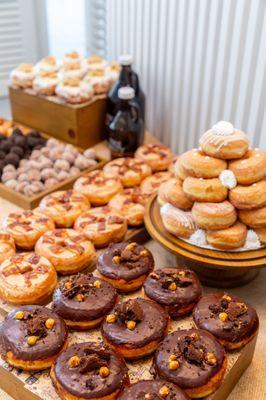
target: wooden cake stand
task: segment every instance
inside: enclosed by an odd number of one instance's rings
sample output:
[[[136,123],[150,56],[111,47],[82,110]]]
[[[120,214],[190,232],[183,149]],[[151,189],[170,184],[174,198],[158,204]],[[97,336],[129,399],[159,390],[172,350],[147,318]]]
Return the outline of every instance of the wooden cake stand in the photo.
[[[168,250],[175,254],[179,265],[187,267],[194,270],[205,285],[223,288],[237,287],[245,284],[254,279],[258,274],[260,268],[266,267],[266,248],[255,250],[240,252],[229,252],[206,249],[190,244],[176,237],[167,231],[164,227],[161,219],[159,206],[156,194],[150,198],[146,207],[145,216],[145,222],[146,228],[151,236]]]

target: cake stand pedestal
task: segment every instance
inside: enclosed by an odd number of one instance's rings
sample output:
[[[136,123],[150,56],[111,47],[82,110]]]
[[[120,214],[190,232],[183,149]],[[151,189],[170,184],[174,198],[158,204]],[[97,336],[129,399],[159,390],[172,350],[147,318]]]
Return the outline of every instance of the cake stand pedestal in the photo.
[[[148,202],[145,212],[145,222],[146,228],[153,239],[158,242],[167,249],[176,255],[178,265],[187,267],[195,271],[204,285],[221,288],[230,288],[244,285],[253,280],[258,275],[260,268],[266,267],[266,248],[255,250],[240,252],[228,252],[201,248],[197,246],[188,243],[174,236],[165,229],[162,222],[160,214],[160,208],[157,201],[157,197],[155,194]]]

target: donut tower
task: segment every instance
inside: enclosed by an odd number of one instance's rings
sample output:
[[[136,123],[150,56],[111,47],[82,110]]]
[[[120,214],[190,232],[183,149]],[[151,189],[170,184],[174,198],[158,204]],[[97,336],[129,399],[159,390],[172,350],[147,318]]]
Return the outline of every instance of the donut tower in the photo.
[[[158,194],[158,201],[161,206],[160,212],[164,226],[171,233],[201,247],[211,247],[223,250],[242,249],[255,249],[266,245],[266,154],[263,150],[249,148],[249,142],[244,132],[235,128],[230,122],[220,121],[200,137],[200,147],[186,152],[179,157],[174,166],[174,173],[175,177],[162,184]]]

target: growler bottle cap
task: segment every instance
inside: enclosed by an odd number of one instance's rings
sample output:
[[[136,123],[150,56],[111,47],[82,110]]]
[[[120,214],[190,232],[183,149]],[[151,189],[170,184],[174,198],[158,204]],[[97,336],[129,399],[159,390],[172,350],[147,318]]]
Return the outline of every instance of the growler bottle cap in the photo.
[[[135,92],[133,88],[131,87],[120,87],[118,91],[118,96],[120,99],[127,100],[133,99],[135,96]]]
[[[121,65],[127,66],[132,64],[133,62],[133,56],[129,54],[124,54],[119,56],[119,61]]]

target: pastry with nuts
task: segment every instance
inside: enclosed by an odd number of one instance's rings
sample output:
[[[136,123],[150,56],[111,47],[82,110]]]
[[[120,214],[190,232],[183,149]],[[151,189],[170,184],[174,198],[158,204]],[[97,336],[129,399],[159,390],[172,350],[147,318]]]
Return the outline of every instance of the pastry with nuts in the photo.
[[[151,167],[153,172],[164,171],[168,169],[174,157],[174,155],[169,148],[162,144],[156,143],[150,143],[142,145],[138,148],[135,154],[136,158],[146,163]]]
[[[135,383],[126,388],[118,398],[120,400],[181,400],[189,400],[188,396],[178,387],[172,383],[165,380],[142,380]]]
[[[169,381],[177,385],[186,392],[190,398],[201,398],[212,394],[221,384],[226,371],[227,359],[225,351],[223,347],[215,338],[211,333],[203,330],[191,329],[187,330],[179,330],[172,333],[165,338],[156,351],[153,362],[152,371],[156,377]]]
[[[46,257],[54,266],[57,272],[63,275],[73,274],[91,266],[95,260],[95,251],[94,246],[91,241],[87,239],[84,235],[72,229],[56,229],[45,233],[38,241],[36,244],[35,249],[36,254]]]
[[[2,356],[11,366],[28,371],[38,371],[50,368],[54,361],[62,350],[66,347],[67,337],[67,328],[65,322],[58,315],[47,308],[41,306],[32,305],[28,306],[23,306],[14,310],[7,315],[0,328],[0,347]]]
[[[16,246],[22,249],[27,250],[31,250],[34,248],[35,244],[40,237],[46,232],[54,228],[55,226],[53,220],[48,216],[40,213],[37,211],[24,210],[26,211],[16,211],[11,213],[4,219],[3,223],[3,227],[6,232],[11,235],[15,242]]]
[[[159,305],[152,301],[139,298],[135,298],[119,303],[115,307],[106,318],[102,326],[102,334],[105,342],[113,348],[119,354],[125,358],[132,360],[141,358],[151,354],[155,351],[161,341],[168,332],[168,325],[169,317],[165,310]]]
[[[148,275],[154,268],[154,260],[150,251],[143,246],[133,242],[122,242],[116,244],[112,243],[98,258],[98,273],[101,278],[110,283],[120,292],[131,292],[140,288]]]
[[[212,333],[217,339],[226,349],[231,350],[238,349],[242,347],[252,340],[256,336],[259,326],[259,320],[256,311],[242,299],[236,296],[222,292],[215,292],[203,296],[196,306],[193,312],[193,318],[198,328],[204,329]]]
[[[15,254],[3,261],[0,267],[0,297],[7,302],[14,304],[41,304],[48,301],[56,286],[57,282],[57,275],[55,269],[48,259],[37,255],[31,251],[26,253]]]
[[[182,268],[168,268],[157,270],[151,273],[145,281],[144,284],[144,294],[150,299],[155,301],[163,307],[164,307],[169,314],[171,318],[175,319],[176,318],[187,315],[191,312],[201,296],[202,290],[201,285],[198,278],[194,272],[190,270]]]
[[[100,325],[106,314],[110,312],[115,305],[117,297],[116,291],[111,284],[93,276],[91,273],[86,274],[78,274],[62,279],[54,293],[53,300],[53,310],[64,319],[66,323],[71,329],[84,330],[92,329]]]
[[[74,227],[77,231],[81,232],[90,240],[94,243],[95,247],[100,248],[108,246],[112,242],[118,242],[122,240],[127,230],[127,223],[125,218],[121,214],[116,211],[112,210],[109,206],[99,207],[93,208],[82,214],[75,222]]]
[[[90,204],[87,198],[80,193],[79,193],[71,189],[70,190],[60,191],[55,192],[44,197],[41,201],[38,208],[39,210],[49,216],[53,220],[57,227],[62,228],[68,228],[72,227],[75,221],[79,216],[90,208]]]
[[[91,342],[74,344],[60,354],[51,369],[51,378],[55,388],[59,396],[62,400],[81,400],[85,399],[100,400],[115,400],[121,392],[129,383],[128,370],[123,358],[118,355],[112,350],[106,346]]]

